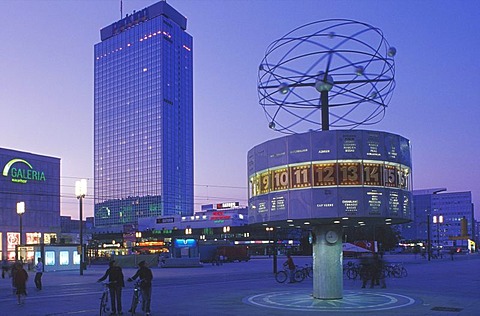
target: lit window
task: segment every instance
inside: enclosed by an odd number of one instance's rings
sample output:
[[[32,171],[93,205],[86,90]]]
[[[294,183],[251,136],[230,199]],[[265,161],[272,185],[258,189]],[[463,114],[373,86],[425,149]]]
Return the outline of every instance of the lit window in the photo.
[[[56,265],[55,264],[55,252],[53,251],[45,251],[45,265],[50,266]]]
[[[62,265],[69,265],[69,251],[60,251],[59,254],[59,260],[60,260],[59,264]]]

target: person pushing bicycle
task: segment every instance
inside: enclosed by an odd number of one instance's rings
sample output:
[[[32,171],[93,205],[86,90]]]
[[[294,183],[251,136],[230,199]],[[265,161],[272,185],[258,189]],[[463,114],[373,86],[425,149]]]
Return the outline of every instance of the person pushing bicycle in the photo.
[[[135,274],[135,275],[128,279],[129,282],[138,278],[141,280],[140,287],[142,299],[142,309],[146,314],[146,316],[150,316],[150,308],[152,289],[152,283],[153,275],[151,269],[147,267],[145,260],[138,263],[139,268]]]
[[[121,267],[116,265],[114,260],[109,262],[109,267],[101,278],[96,281],[100,282],[104,280],[109,276],[109,288],[111,300],[111,306],[112,314],[110,315],[116,315],[118,310],[118,315],[123,315],[122,308],[122,289],[125,285],[124,280],[124,276]]]

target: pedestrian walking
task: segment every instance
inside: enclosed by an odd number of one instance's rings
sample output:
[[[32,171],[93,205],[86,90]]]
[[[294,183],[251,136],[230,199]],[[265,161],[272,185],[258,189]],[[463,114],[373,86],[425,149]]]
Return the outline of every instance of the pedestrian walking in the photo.
[[[42,283],[43,267],[43,263],[42,258],[39,257],[38,260],[37,264],[35,266],[35,272],[36,272],[34,280],[35,285],[37,289],[38,290],[42,290]]]
[[[361,258],[360,263],[360,277],[362,281],[362,288],[365,288],[369,280],[370,282],[371,280],[371,287],[373,287],[374,277],[373,278],[374,270],[374,266],[373,257],[369,256],[365,256]]]
[[[14,283],[16,290],[17,300],[17,304],[19,305],[23,305],[25,301],[25,298],[27,294],[26,289],[26,283],[28,279],[28,275],[22,264],[17,262],[16,265],[16,269],[14,277]]]
[[[145,312],[145,315],[148,316],[150,315],[150,309],[152,290],[152,283],[153,275],[151,269],[148,268],[145,261],[142,261],[138,264],[139,268],[136,272],[135,275],[128,279],[129,282],[138,278],[141,280],[140,287],[142,299],[142,311]]]
[[[9,266],[8,261],[5,259],[3,259],[2,262],[2,278],[5,278],[5,274],[8,274]]]
[[[375,252],[373,259],[372,275],[371,286],[369,287],[373,288],[375,284],[376,285],[380,285],[382,289],[383,288],[386,288],[385,274],[384,273],[385,263],[383,259],[376,253]]]
[[[17,261],[13,263],[11,267],[11,271],[12,285],[13,293],[15,296],[16,292],[15,277],[17,270],[18,272],[19,264],[22,265]]]
[[[290,254],[287,254],[287,259],[283,264],[289,271],[290,280],[289,283],[294,283],[295,281],[294,274],[295,276],[295,265],[293,259]]]
[[[109,280],[109,289],[111,300],[111,308],[112,312],[111,315],[123,315],[122,308],[122,289],[125,285],[123,272],[120,266],[116,265],[114,260],[109,262],[109,267],[101,278],[96,281],[99,282],[105,280],[108,276]]]

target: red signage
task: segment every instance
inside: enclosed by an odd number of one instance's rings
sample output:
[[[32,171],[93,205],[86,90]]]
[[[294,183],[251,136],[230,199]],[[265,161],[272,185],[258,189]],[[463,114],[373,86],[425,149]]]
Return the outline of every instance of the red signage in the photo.
[[[225,215],[223,211],[214,211],[210,217],[210,220],[222,220],[231,219],[231,216],[229,215]]]

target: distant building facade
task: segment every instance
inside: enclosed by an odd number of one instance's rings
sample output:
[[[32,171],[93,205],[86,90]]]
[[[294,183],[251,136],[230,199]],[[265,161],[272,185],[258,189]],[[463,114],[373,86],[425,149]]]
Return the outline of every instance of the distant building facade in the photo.
[[[467,240],[460,237],[467,237],[472,240],[475,240],[476,230],[471,192],[445,192],[447,188],[435,188],[437,189],[419,190],[413,190],[413,196],[414,218],[413,222],[403,225],[402,236],[407,240],[428,240],[428,227],[430,224],[430,235],[431,243],[433,248],[439,247],[442,248],[454,246],[467,246]]]
[[[160,231],[164,230],[171,231],[177,230],[184,231],[187,229],[204,230],[206,234],[199,234],[202,235],[206,235],[209,231],[213,232],[213,229],[221,228],[224,233],[230,233],[230,228],[244,226],[248,225],[248,207],[240,206],[238,202],[234,202],[232,203],[225,203],[202,205],[202,211],[196,212],[192,215],[186,216],[166,216],[155,218],[144,218],[139,221],[139,231],[143,231],[147,230],[154,231]]]
[[[94,76],[94,171],[95,227],[103,227],[136,224],[139,218],[193,214],[193,39],[186,31],[186,18],[163,1],[125,17],[101,30],[101,42],[95,45]]]
[[[63,244],[66,243],[73,243],[80,244],[80,220],[72,220],[71,216],[61,216],[61,231],[57,239],[57,243]],[[83,222],[82,229],[83,227],[83,241],[88,244],[91,239],[94,222],[94,217],[87,217]]]
[[[22,216],[22,244],[50,243],[51,239],[55,238],[60,231],[60,159],[58,158],[9,149],[0,148],[0,165],[2,172],[0,179],[0,246],[2,258],[11,260],[15,260],[15,246],[20,244],[20,217],[17,213],[17,202],[24,202],[25,210]],[[34,255],[33,252],[21,254],[24,259],[32,259]]]

